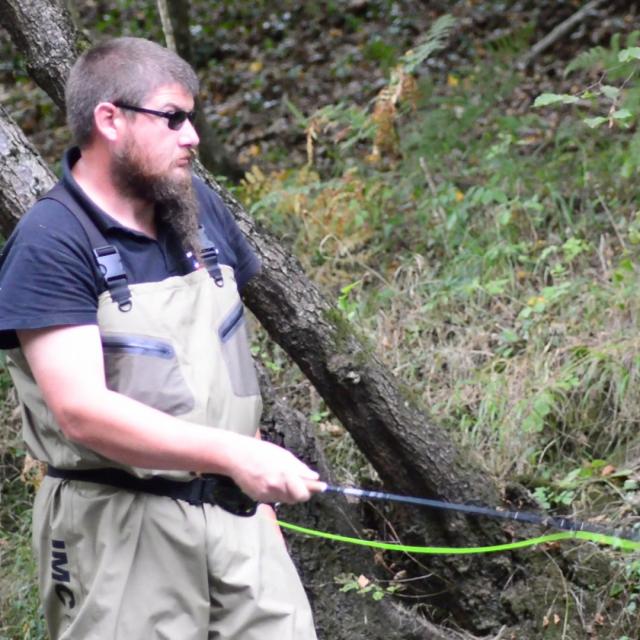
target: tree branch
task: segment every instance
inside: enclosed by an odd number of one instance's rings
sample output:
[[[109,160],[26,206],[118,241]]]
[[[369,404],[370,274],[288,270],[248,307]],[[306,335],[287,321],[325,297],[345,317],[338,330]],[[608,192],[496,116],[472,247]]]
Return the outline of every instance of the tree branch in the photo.
[[[591,0],[579,10],[554,28],[554,29],[531,48],[529,52],[520,59],[516,65],[520,68],[527,68],[535,58],[561,38],[575,28],[575,26],[585,19],[590,13],[600,5],[604,3],[604,0]]]

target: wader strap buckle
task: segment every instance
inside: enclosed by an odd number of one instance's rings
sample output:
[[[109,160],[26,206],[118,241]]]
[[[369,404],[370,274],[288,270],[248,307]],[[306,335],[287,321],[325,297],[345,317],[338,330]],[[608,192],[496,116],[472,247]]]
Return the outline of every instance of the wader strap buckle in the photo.
[[[186,501],[193,505],[198,506],[202,505],[204,503],[216,504],[214,497],[214,492],[216,484],[216,481],[214,477],[198,477],[188,483],[191,490],[189,494],[186,498]]]
[[[119,252],[113,245],[106,245],[93,249],[93,253],[100,272],[104,279],[112,299],[118,306],[121,311],[129,311],[132,307],[131,298],[126,275]]]
[[[219,252],[215,245],[206,234],[204,227],[201,225],[199,228],[199,237],[201,248],[201,254],[204,265],[210,275],[218,287],[224,287],[224,282],[223,277],[218,258]]]
[[[126,276],[119,253],[115,247],[107,244],[105,236],[107,229],[103,220],[93,214],[90,208],[85,209],[62,185],[62,183],[58,183],[39,200],[51,199],[66,207],[75,217],[83,228],[89,242],[99,272],[104,279],[113,301],[117,303],[120,311],[129,311],[132,307],[131,295],[129,290]]]

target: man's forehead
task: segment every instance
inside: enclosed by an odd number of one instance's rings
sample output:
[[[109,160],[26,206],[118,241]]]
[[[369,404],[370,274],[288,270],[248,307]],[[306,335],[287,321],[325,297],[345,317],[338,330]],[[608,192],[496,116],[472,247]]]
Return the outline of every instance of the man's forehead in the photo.
[[[144,101],[145,105],[174,104],[191,108],[194,101],[194,97],[186,87],[178,83],[172,83],[163,85],[152,90],[148,93]]]

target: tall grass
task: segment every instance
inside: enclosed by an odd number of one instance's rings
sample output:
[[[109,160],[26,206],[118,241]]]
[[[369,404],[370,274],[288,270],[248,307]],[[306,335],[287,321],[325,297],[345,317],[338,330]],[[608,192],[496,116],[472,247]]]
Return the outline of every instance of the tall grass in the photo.
[[[4,400],[0,406],[0,423],[2,427],[2,436],[0,440],[0,607],[0,640],[45,640],[46,631],[39,605],[36,583],[37,579],[36,569],[31,550],[31,508],[34,490],[34,484],[29,474],[23,474],[24,451],[20,439],[19,422],[14,398],[9,386],[9,379],[2,362],[0,362],[0,392]]]
[[[622,526],[638,526],[640,497],[640,351],[637,284],[640,262],[636,181],[622,172],[636,146],[634,134],[623,131],[594,132],[566,115],[535,113],[521,95],[523,79],[498,62],[488,71],[475,67],[460,71],[445,82],[422,82],[419,110],[405,110],[396,121],[400,153],[386,163],[372,164],[361,121],[352,144],[326,137],[331,170],[317,171],[312,167],[270,173],[254,172],[239,193],[291,245],[312,275],[359,326],[371,335],[382,359],[413,392],[436,422],[478,452],[479,463],[505,487],[518,481],[542,507]],[[632,615],[639,590],[634,582],[637,568],[633,561],[622,564],[609,594],[604,587],[601,598],[611,606],[610,637],[636,637],[640,628]],[[357,481],[358,469],[351,468],[344,475]]]

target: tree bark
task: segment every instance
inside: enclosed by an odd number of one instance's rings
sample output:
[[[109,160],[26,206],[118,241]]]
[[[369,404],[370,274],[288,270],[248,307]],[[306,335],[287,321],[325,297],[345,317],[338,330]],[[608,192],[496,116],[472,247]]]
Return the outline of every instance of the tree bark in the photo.
[[[420,410],[377,359],[373,348],[323,297],[315,285],[308,280],[297,261],[265,231],[258,228],[240,205],[203,170],[208,183],[221,195],[263,262],[263,272],[248,285],[245,297],[246,303],[271,335],[292,357],[311,381],[369,459],[389,489],[408,494],[416,494],[459,502],[474,502],[496,505],[500,502],[497,487],[480,469],[469,453],[459,449],[445,432]],[[514,572],[507,556],[492,555],[481,557],[430,557],[428,564],[433,577],[424,580],[423,593],[429,596],[429,604],[454,617],[458,624],[471,630],[488,631],[513,620],[507,597],[496,597],[510,580],[512,584],[522,572]],[[493,544],[505,541],[505,534],[496,522],[415,510],[398,511],[406,534],[405,543],[458,545]],[[38,69],[37,81],[58,101],[65,73],[78,48],[70,30],[25,31],[19,23],[10,30],[16,42],[22,42],[25,55],[39,55],[44,50],[60,51],[58,63],[52,65],[32,61],[29,68]],[[5,15],[14,4],[11,0],[0,0],[0,12]],[[58,21],[66,15],[56,3],[48,2],[59,9]],[[48,4],[42,0],[36,0],[33,5]],[[30,41],[34,39],[42,41],[38,47]]]
[[[323,640],[475,640],[473,636],[433,624],[409,609],[396,603],[387,595],[380,601],[373,600],[370,595],[341,592],[335,578],[346,573],[373,579],[381,572],[374,555],[360,546],[347,549],[333,542],[319,538],[311,541],[297,535],[290,535],[285,532],[288,544],[313,608],[318,637]],[[332,473],[324,457],[313,427],[302,413],[295,410],[281,397],[276,397],[266,373],[260,367],[260,386],[265,400],[261,429],[264,437],[286,448],[309,463],[328,481],[333,481]],[[342,496],[316,497],[306,504],[280,507],[278,516],[283,520],[348,536],[362,536],[362,520],[361,505],[348,503]]]
[[[88,44],[83,35],[77,31],[67,7],[59,0],[1,0],[0,5],[0,23],[9,33],[16,47],[25,58],[28,72],[34,79],[49,95],[57,106],[64,111],[64,90],[66,78],[74,60]]]
[[[49,189],[55,182],[55,176],[27,139],[20,128],[10,117],[4,108],[0,105],[0,234],[7,238],[15,226],[23,211],[33,204],[37,197]]]

